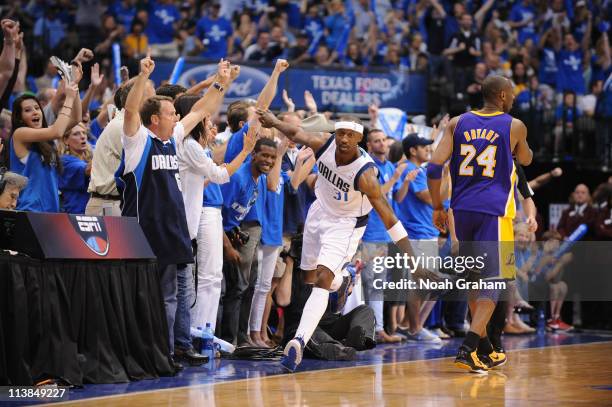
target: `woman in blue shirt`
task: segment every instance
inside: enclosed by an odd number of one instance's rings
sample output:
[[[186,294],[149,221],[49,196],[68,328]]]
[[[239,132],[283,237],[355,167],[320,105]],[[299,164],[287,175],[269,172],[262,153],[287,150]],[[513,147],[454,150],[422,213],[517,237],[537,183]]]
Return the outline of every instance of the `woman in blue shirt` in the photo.
[[[61,161],[63,168],[59,180],[59,187],[62,194],[62,211],[67,213],[76,214],[84,214],[87,203],[89,199],[89,195],[87,191],[90,179],[92,160],[93,155],[91,146],[88,142],[86,124],[80,123],[64,134],[63,141],[63,153],[61,157]]]
[[[53,140],[61,138],[68,128],[81,121],[81,102],[78,96],[78,83],[70,83],[66,88],[66,98],[53,126],[48,127],[39,102],[33,95],[22,95],[13,102],[12,125],[13,132],[10,139],[10,170],[14,172],[29,178],[29,183],[21,193],[17,206],[18,210],[42,212],[59,212],[58,179],[57,171],[61,169],[61,163]]]

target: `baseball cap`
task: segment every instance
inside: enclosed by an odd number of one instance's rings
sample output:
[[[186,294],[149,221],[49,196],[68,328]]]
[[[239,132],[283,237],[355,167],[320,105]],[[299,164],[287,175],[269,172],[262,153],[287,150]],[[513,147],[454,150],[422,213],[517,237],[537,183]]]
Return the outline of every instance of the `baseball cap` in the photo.
[[[421,146],[431,145],[433,142],[433,140],[421,137],[419,137],[417,133],[411,133],[406,137],[402,140],[402,144],[405,151],[412,147]]]

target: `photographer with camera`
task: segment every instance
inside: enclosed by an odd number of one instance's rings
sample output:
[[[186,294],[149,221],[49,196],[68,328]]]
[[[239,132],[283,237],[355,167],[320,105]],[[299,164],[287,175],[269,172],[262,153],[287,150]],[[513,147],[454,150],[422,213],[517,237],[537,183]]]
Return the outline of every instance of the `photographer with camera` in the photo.
[[[376,347],[375,332],[376,323],[373,309],[363,303],[345,314],[344,309],[348,297],[352,292],[355,281],[355,268],[350,266],[345,268],[342,273],[342,283],[337,291],[329,294],[329,303],[310,340],[305,346],[304,353],[307,357],[324,360],[355,360],[356,352]],[[285,259],[287,266],[276,290],[273,295],[276,305],[283,308],[285,320],[284,333],[282,342],[284,346],[295,336],[306,302],[311,294],[313,287],[312,271],[306,271],[299,268],[302,253],[303,235],[301,231],[291,238],[291,244]]]
[[[249,225],[245,218],[257,200],[259,195],[264,193],[263,188],[267,187],[272,191],[276,190],[276,186],[269,185],[265,176],[272,171],[275,165],[280,165],[280,159],[277,163],[277,144],[270,138],[260,138],[255,145],[250,162],[243,164],[238,171],[231,176],[229,182],[222,185],[223,205],[222,210],[223,226],[227,239],[224,239],[224,254],[227,261],[224,262],[223,272],[226,283],[226,289],[223,298],[223,321],[220,338],[233,344],[238,338],[238,343],[245,342],[247,337],[247,332],[239,332],[239,321],[243,299],[249,285],[251,269],[251,262],[255,248],[260,239],[260,232],[255,237],[240,229],[246,229]],[[257,122],[252,126],[260,126]],[[250,308],[250,303],[246,305]]]

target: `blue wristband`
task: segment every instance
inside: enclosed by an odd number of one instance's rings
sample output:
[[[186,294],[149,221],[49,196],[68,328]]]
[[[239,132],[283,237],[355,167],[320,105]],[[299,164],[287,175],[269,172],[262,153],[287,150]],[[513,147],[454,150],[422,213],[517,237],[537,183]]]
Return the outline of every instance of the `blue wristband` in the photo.
[[[430,179],[439,179],[441,178],[444,166],[442,165],[435,164],[430,162],[427,166],[427,177]]]

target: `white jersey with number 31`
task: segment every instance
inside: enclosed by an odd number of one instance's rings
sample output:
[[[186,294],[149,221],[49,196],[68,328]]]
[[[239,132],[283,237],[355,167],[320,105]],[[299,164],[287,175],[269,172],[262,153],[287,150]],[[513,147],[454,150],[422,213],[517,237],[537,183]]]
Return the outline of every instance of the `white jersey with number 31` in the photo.
[[[316,152],[318,175],[315,185],[315,194],[325,212],[338,217],[359,217],[367,215],[371,211],[372,206],[367,197],[359,191],[358,184],[360,175],[370,167],[376,168],[374,161],[363,149],[359,148],[360,156],[350,164],[338,166],[335,159],[336,147],[335,136],[332,134],[325,144]]]

